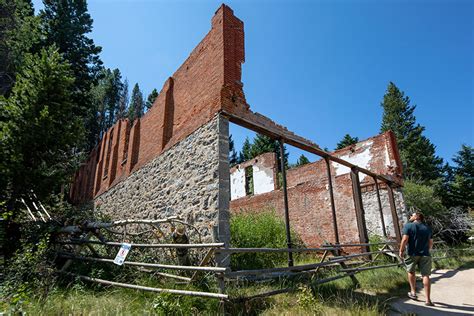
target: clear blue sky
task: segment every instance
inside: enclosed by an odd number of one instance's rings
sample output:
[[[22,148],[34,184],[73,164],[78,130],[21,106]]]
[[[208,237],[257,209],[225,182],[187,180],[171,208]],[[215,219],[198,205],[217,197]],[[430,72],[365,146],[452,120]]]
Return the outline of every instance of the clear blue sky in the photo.
[[[379,133],[382,112],[380,104],[388,82],[392,81],[411,98],[412,104],[418,105],[415,113],[418,122],[426,128],[425,134],[436,146],[438,155],[449,161],[463,143],[474,145],[474,1],[465,0],[425,1],[418,0],[390,1],[375,0],[371,1],[226,1],[245,25],[246,62],[243,66],[244,91],[252,110],[266,115],[294,132],[330,149],[347,133],[363,139]],[[135,1],[89,0],[89,10],[94,22],[94,29],[91,35],[96,44],[104,47],[101,57],[106,67],[119,69],[132,85],[137,81],[146,96],[154,88],[161,89],[164,82],[181,64],[210,28],[210,20],[221,1]],[[233,127],[231,131],[239,150],[245,134],[242,129]],[[290,147],[290,162],[294,162],[301,152]],[[35,0],[35,8],[42,8],[41,1]]]

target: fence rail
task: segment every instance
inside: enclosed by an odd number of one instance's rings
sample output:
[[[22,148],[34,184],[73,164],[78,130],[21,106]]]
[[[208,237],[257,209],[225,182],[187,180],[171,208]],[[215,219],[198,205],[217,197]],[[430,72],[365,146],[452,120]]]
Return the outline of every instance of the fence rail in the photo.
[[[234,299],[247,299],[270,296],[293,291],[294,287],[269,291],[244,298],[233,298],[226,294],[226,282],[243,279],[249,281],[268,280],[276,278],[300,276],[306,278],[317,274],[316,278],[312,277],[312,284],[322,284],[343,278],[350,277],[354,283],[358,284],[356,275],[361,272],[371,270],[398,267],[404,265],[398,256],[398,242],[391,240],[374,243],[348,243],[326,244],[313,248],[231,248],[222,243],[191,243],[187,244],[173,243],[150,243],[130,242],[132,248],[145,249],[173,249],[177,251],[207,249],[207,253],[198,265],[169,264],[161,262],[155,262],[123,261],[124,265],[136,268],[141,272],[151,272],[159,276],[175,279],[185,284],[190,284],[199,280],[200,274],[204,273],[213,275],[218,283],[219,293],[192,291],[187,290],[158,288],[100,279],[67,271],[75,261],[94,262],[108,264],[114,264],[114,259],[98,256],[99,250],[93,247],[120,247],[122,242],[106,240],[91,240],[90,237],[97,235],[97,231],[103,229],[110,232],[110,228],[119,225],[125,226],[130,223],[153,225],[159,223],[168,223],[168,220],[142,221],[138,220],[116,221],[113,226],[106,223],[90,223],[83,226],[71,226],[60,231],[61,239],[57,240],[56,244],[65,249],[57,251],[57,256],[67,260],[58,273],[79,278],[86,281],[107,285],[130,288],[147,291],[206,297],[223,300]],[[258,269],[234,270],[223,264],[231,255],[246,254],[264,255],[277,253],[301,253],[314,254],[314,263],[296,264],[284,267],[271,267]],[[192,277],[172,274],[167,270],[188,271],[194,272]],[[320,273],[322,269],[331,269],[337,275],[326,277]],[[354,248],[360,248],[359,252],[347,254],[346,251],[354,252]],[[437,256],[433,260],[441,260],[447,258]],[[447,251],[447,249],[437,249],[433,252]],[[81,237],[74,237],[79,234],[76,228],[80,229]],[[89,249],[89,254],[84,254],[84,249]],[[380,260],[380,256],[385,256],[386,260]],[[436,247],[443,243],[435,243]],[[92,227],[96,231],[89,231]],[[107,248],[100,248],[102,252]]]

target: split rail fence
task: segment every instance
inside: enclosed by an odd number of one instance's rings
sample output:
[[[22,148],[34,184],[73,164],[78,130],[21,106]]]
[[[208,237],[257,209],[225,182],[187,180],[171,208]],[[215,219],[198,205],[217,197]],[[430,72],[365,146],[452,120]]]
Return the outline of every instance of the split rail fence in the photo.
[[[191,226],[175,217],[159,220],[131,220],[102,223],[93,222],[75,226],[62,227],[56,241],[56,261],[61,263],[57,272],[66,276],[100,284],[154,292],[196,296],[219,299],[223,302],[235,299],[242,300],[279,294],[294,291],[294,286],[257,294],[246,298],[234,297],[226,291],[227,285],[235,281],[246,281],[250,282],[283,278],[292,278],[311,279],[312,284],[321,284],[348,277],[357,285],[356,274],[363,271],[401,266],[404,264],[397,255],[397,241],[389,240],[377,243],[325,244],[317,248],[228,248],[222,243],[201,243],[201,236],[197,237],[195,242],[187,244],[165,243],[150,243],[130,242],[130,240],[140,238],[147,234],[156,234],[163,231],[163,224],[172,226],[179,224]],[[131,245],[131,253],[138,251],[158,251],[163,256],[156,256],[150,260],[142,261],[127,260],[123,261],[124,266],[134,268],[141,272],[153,273],[157,277],[175,280],[177,284],[184,285],[184,289],[153,287],[103,279],[74,272],[75,262],[114,265],[113,255],[122,244],[122,241],[110,241],[104,236],[119,236],[121,240],[127,239]],[[245,253],[257,254],[288,253],[296,253],[313,254],[305,259],[305,263],[291,266],[244,270],[232,270],[228,264],[224,266],[224,262],[228,263],[231,256]],[[163,255],[166,250],[173,252],[177,249],[200,252],[199,264],[191,265],[169,263],[169,255]],[[185,286],[198,282],[204,277],[211,275],[217,284],[217,292],[188,290]],[[127,229],[131,224],[140,226],[141,231]],[[331,275],[320,273],[323,269],[332,271]],[[308,258],[313,259],[308,264]]]

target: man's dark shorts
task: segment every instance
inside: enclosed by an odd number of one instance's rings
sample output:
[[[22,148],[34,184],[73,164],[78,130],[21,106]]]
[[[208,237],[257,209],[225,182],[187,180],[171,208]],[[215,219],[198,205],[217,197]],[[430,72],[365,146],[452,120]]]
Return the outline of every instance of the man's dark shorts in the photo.
[[[416,269],[416,266],[419,266],[420,271],[422,276],[428,276],[431,274],[432,266],[432,260],[431,256],[408,256],[410,257],[405,260],[406,268],[407,272],[414,273]]]

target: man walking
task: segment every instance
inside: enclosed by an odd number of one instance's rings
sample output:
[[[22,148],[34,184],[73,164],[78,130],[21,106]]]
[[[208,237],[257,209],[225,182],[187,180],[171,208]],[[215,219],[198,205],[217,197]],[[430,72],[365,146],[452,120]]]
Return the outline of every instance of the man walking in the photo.
[[[416,278],[415,273],[416,267],[418,265],[422,276],[426,299],[425,306],[434,306],[430,298],[430,277],[432,266],[432,262],[430,252],[433,246],[432,231],[428,226],[424,224],[424,215],[420,212],[414,212],[409,219],[410,222],[404,226],[402,239],[399,252],[400,258],[404,258],[405,247],[408,245],[408,257],[405,261],[406,267],[408,274],[408,279],[410,286],[410,291],[407,295],[412,299],[416,299]]]

